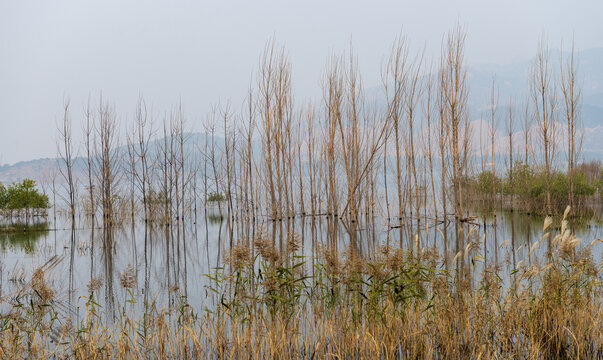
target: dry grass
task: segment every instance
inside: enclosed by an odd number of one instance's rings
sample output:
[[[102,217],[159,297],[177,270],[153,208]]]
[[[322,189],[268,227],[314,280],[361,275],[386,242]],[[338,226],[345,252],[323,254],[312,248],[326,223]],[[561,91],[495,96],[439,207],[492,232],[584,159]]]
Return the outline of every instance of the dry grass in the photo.
[[[321,249],[313,265],[296,253],[295,237],[290,236],[289,254],[279,254],[269,241],[261,238],[254,241],[256,257],[248,247],[232,248],[229,268],[208,276],[211,290],[215,291],[214,303],[203,309],[195,309],[184,303],[170,311],[150,307],[143,316],[127,310],[112,326],[103,321],[94,304],[94,283],[84,318],[80,323],[58,317],[53,296],[44,279],[44,268],[35,272],[27,288],[31,290],[19,295],[10,313],[2,315],[0,326],[0,358],[194,358],[347,359],[470,358],[589,359],[603,356],[603,317],[601,265],[595,265],[589,253],[598,242],[582,243],[567,230],[565,221],[559,233],[552,235],[552,250],[538,257],[536,249],[546,243],[548,227],[544,228],[542,240],[534,246],[531,266],[521,263],[506,274],[488,267],[481,275],[471,271],[451,274],[435,266],[442,261],[433,249],[423,249],[413,255],[396,248],[384,247],[372,260],[362,259],[350,248],[339,254],[331,249]],[[469,243],[454,261],[468,260],[469,265],[480,260],[480,244]],[[122,287],[131,286],[128,269],[122,277]]]

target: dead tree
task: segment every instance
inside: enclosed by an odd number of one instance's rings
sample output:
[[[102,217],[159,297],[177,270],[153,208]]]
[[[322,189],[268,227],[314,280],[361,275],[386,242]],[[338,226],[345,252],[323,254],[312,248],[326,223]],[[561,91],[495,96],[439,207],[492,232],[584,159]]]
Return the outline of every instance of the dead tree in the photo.
[[[225,192],[227,204],[227,210],[229,218],[234,218],[233,194],[234,190],[234,153],[233,149],[236,141],[236,132],[231,129],[230,126],[232,114],[230,109],[230,105],[228,102],[224,107],[220,107],[220,115],[222,119],[222,123],[224,132],[224,155],[225,159],[224,168],[224,173],[226,176]]]
[[[578,76],[578,61],[576,60],[574,44],[572,40],[572,46],[570,54],[566,60],[560,58],[561,90],[563,99],[564,111],[567,129],[567,148],[568,166],[567,170],[568,186],[568,197],[569,205],[573,212],[576,205],[574,191],[574,172],[576,164],[576,158],[579,157],[579,152],[581,140],[580,137],[580,116],[582,101],[582,84]],[[578,140],[578,146],[575,144]]]
[[[277,47],[274,40],[268,43],[260,60],[259,73],[257,83],[258,88],[257,107],[259,118],[259,130],[262,142],[262,168],[266,177],[265,188],[267,208],[269,209],[269,218],[273,220],[281,220],[285,217],[292,217],[294,213],[292,185],[293,168],[292,163],[291,132],[293,113],[293,102],[291,76],[291,65],[282,47]]]
[[[401,134],[404,108],[404,92],[407,85],[408,77],[408,48],[405,37],[399,36],[394,42],[386,64],[382,72],[382,78],[387,104],[386,120],[390,123],[393,130],[395,153],[395,167],[398,211],[398,221],[401,222],[404,216],[405,207],[403,185],[407,181],[402,179],[402,149],[403,135]]]
[[[498,90],[496,86],[495,78],[493,77],[491,89],[490,104],[490,137],[491,143],[490,142],[491,151],[491,174],[492,178],[491,185],[491,198],[490,205],[492,209],[494,216],[496,222],[496,198],[497,194],[496,183],[496,150],[495,148],[496,132],[498,125],[497,111],[498,109],[499,99]]]
[[[135,145],[132,134],[131,136],[129,131],[126,135],[126,153],[125,164],[123,164],[125,167],[124,172],[128,175],[129,194],[130,210],[130,219],[133,226],[135,219],[136,200],[135,202],[136,185],[137,161],[135,151]]]
[[[467,112],[466,106],[468,95],[468,87],[466,81],[466,67],[464,61],[464,47],[466,35],[459,25],[447,35],[443,49],[441,74],[442,78],[441,84],[443,95],[445,115],[449,124],[450,135],[449,140],[449,147],[452,157],[452,180],[455,215],[458,219],[462,216],[464,209],[462,180],[465,169],[464,164],[466,157],[466,141],[468,141]]]
[[[434,172],[432,140],[432,119],[434,108],[434,90],[434,77],[430,68],[426,82],[425,91],[426,89],[426,96],[424,104],[424,111],[427,122],[426,136],[427,140],[425,147],[425,152],[427,155],[427,159],[429,168],[429,172],[431,187],[434,216],[436,220],[438,217],[438,209],[437,204]]]
[[[412,176],[414,192],[413,190],[410,195],[414,194],[414,211],[417,221],[416,234],[420,234],[420,206],[419,185],[417,174],[415,143],[415,122],[417,118],[416,108],[422,94],[421,72],[423,60],[423,52],[414,59],[410,65],[407,86],[404,92],[404,105],[408,127],[407,129],[408,155],[408,167]]]
[[[219,169],[218,163],[219,159],[217,158],[216,149],[216,139],[215,141],[216,123],[217,109],[214,105],[210,114],[207,119],[206,123],[204,124],[205,128],[206,134],[209,133],[211,142],[209,148],[206,152],[205,157],[206,160],[209,160],[211,167],[212,174],[214,185],[214,196],[217,200],[218,207],[220,219],[222,219],[223,214],[222,209],[220,187],[220,183],[221,171],[217,170]],[[207,198],[207,192],[206,195]]]
[[[339,59],[333,56],[322,84],[323,90],[323,100],[325,108],[324,122],[324,127],[325,135],[323,141],[323,160],[325,164],[325,178],[326,210],[328,216],[338,216],[339,212],[338,200],[337,167],[336,149],[338,145],[337,134],[338,124],[343,113],[344,85],[344,79],[340,71],[341,64]]]
[[[119,177],[118,167],[120,162],[120,154],[118,148],[118,139],[117,118],[113,106],[104,102],[101,94],[99,103],[98,114],[98,120],[96,123],[96,163],[95,167],[97,180],[102,208],[103,220],[103,227],[108,228],[113,226],[115,222],[114,213],[114,197],[116,194]]]
[[[70,105],[70,100],[65,98],[63,108],[63,117],[60,125],[58,128],[59,137],[58,144],[58,150],[62,164],[59,168],[60,173],[66,182],[66,201],[68,206],[73,228],[75,225],[76,199],[76,191],[75,180],[73,172],[74,160],[74,152],[72,138],[72,129],[70,113],[69,109]]]
[[[530,113],[530,102],[526,101],[523,108],[524,111],[522,125],[522,130],[524,139],[524,169],[521,171],[528,171],[529,169],[530,152],[532,117]],[[524,205],[525,209],[529,211],[530,205],[528,197],[529,193],[529,177],[524,173],[524,190],[523,194],[524,200]]]
[[[95,225],[95,218],[96,210],[94,192],[93,163],[94,162],[93,155],[93,149],[94,123],[93,114],[90,105],[90,99],[88,99],[87,105],[84,111],[85,117],[85,122],[83,131],[84,133],[84,143],[86,150],[86,168],[87,172],[89,205],[89,215],[91,216],[92,226],[93,228]]]
[[[513,136],[515,128],[514,113],[514,103],[511,99],[509,100],[507,116],[506,127],[508,138],[508,150],[509,154],[508,166],[509,188],[509,192],[511,201],[510,205],[513,209],[513,203],[515,183],[513,171],[513,152],[514,148],[513,141]]]
[[[550,60],[550,51],[544,35],[539,42],[537,55],[532,65],[530,76],[530,91],[532,102],[536,116],[540,138],[544,155],[545,186],[546,196],[546,211],[548,215],[552,215],[551,186],[551,176],[553,169],[557,131],[555,123],[557,104],[557,99],[556,92],[554,88],[554,75]]]
[[[135,128],[134,132],[135,140],[134,152],[139,164],[135,176],[138,189],[140,192],[143,206],[144,218],[146,224],[149,220],[150,213],[149,204],[149,197],[151,193],[151,179],[149,157],[149,145],[153,133],[152,124],[152,118],[149,116],[146,104],[143,98],[140,97],[137,104],[135,118]]]

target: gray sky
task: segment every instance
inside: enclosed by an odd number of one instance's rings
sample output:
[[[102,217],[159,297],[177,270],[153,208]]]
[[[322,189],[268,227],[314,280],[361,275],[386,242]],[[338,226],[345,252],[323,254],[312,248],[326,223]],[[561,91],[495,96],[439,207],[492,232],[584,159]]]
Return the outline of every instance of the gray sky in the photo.
[[[574,33],[578,50],[603,46],[603,1],[536,0],[412,1],[264,1],[168,1],[0,0],[0,164],[56,155],[56,123],[60,116],[64,95],[71,98],[75,133],[79,132],[83,106],[90,94],[96,100],[101,89],[104,98],[114,101],[121,121],[131,120],[136,100],[141,93],[151,105],[157,119],[181,99],[189,122],[195,130],[202,130],[200,123],[212,103],[230,98],[237,107],[249,85],[266,41],[273,36],[285,46],[292,63],[296,96],[303,97],[320,95],[320,78],[330,52],[343,53],[352,42],[366,87],[380,84],[380,65],[395,36],[401,32],[409,37],[412,50],[425,46],[428,56],[438,55],[442,35],[457,23],[463,24],[467,32],[466,52],[468,63],[508,63],[530,58],[535,52],[537,41],[544,30],[555,48],[562,39],[569,41]]]

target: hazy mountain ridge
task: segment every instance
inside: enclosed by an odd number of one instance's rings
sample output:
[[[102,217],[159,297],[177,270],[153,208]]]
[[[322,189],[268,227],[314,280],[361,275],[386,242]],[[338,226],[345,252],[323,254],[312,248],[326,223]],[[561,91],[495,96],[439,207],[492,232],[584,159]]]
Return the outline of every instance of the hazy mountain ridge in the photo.
[[[63,175],[59,172],[59,167],[63,165],[63,160],[59,158],[43,158],[32,160],[19,162],[11,165],[4,165],[0,166],[0,183],[7,184],[27,178],[34,179],[40,184],[52,184],[53,178],[57,185],[65,182]],[[199,148],[203,149],[205,142],[210,143],[210,136],[203,133],[185,133],[185,152],[189,157],[199,153]],[[73,160],[73,173],[75,178],[81,183],[88,177],[87,160],[79,152]],[[161,138],[149,141],[148,157],[151,161],[156,158],[160,154],[162,143],[166,138]],[[122,159],[121,168],[127,167],[127,145],[121,144],[116,151],[120,152]],[[215,136],[214,139],[217,153],[223,145],[224,141],[223,137]]]
[[[501,133],[495,141],[505,145],[502,117],[510,98],[519,104],[525,100],[528,87],[530,60],[520,62],[504,65],[476,65],[468,67],[469,95],[469,104],[472,122],[488,118],[491,89],[494,73],[499,96],[499,129]],[[581,117],[584,133],[582,151],[584,158],[588,160],[603,160],[603,90],[603,47],[578,52],[579,69],[583,83],[583,103]],[[58,158],[43,158],[0,166],[0,182],[6,184],[26,178],[31,178],[40,182],[50,183],[54,172],[58,183],[63,181],[58,169]],[[191,155],[198,154],[198,147],[203,147],[205,142],[209,141],[209,135],[202,133],[187,133],[188,140],[186,152]],[[79,157],[74,160],[74,171],[76,176],[84,180],[86,175],[85,158]],[[377,101],[378,106],[386,106],[380,87],[367,88],[367,95]],[[150,156],[156,156],[162,139],[153,140],[150,144]],[[560,56],[559,51],[551,51],[551,66],[558,67]],[[223,144],[223,138],[216,136],[214,141],[219,150]],[[516,109],[517,120],[523,115],[523,110]],[[125,153],[126,148],[123,144],[118,150]],[[520,127],[517,123],[516,131],[520,131]],[[260,145],[255,144],[254,148]]]
[[[509,97],[519,102],[524,100],[528,92],[530,66],[533,60],[531,59],[511,64],[503,65],[490,65],[486,64],[470,66],[468,72],[468,76],[470,87],[470,101],[473,105],[471,111],[476,111],[490,103],[491,90],[493,78],[495,79],[501,105],[507,104]],[[603,47],[576,52],[575,59],[578,64],[578,71],[583,87],[583,104],[599,107],[603,107]],[[551,68],[557,71],[560,65],[561,53],[557,51],[551,51]],[[563,52],[564,59],[568,56],[568,52]]]
[[[527,60],[507,65],[477,65],[469,67],[468,76],[470,91],[469,103],[472,119],[489,119],[492,84],[494,78],[499,97],[498,108],[498,117],[499,131],[504,129],[504,121],[502,117],[511,99],[520,107],[526,100],[529,87],[529,74],[532,60]],[[576,57],[580,79],[582,83],[582,99],[581,122],[584,132],[582,143],[582,155],[585,160],[603,160],[603,96],[603,47],[576,52]],[[560,51],[554,49],[551,53],[551,67],[559,70],[561,55]],[[516,108],[516,119],[523,117],[523,108]],[[561,125],[560,130],[564,131],[563,119],[559,117],[558,121]],[[563,156],[565,148],[560,147],[556,150]],[[515,131],[520,131],[521,127],[517,122]],[[569,53],[563,51],[563,56],[567,57]],[[504,143],[504,139],[498,139],[495,141]],[[564,140],[564,134],[558,134]],[[562,99],[558,99],[560,107]],[[533,125],[533,132],[537,127]]]

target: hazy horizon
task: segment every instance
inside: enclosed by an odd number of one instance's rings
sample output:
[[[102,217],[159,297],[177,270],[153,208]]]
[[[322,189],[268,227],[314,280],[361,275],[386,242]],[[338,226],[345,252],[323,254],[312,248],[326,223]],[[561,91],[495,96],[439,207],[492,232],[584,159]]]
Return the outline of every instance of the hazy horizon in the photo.
[[[0,165],[56,155],[56,121],[60,118],[64,96],[71,98],[74,136],[77,142],[83,106],[90,95],[94,101],[102,90],[104,98],[114,103],[121,122],[131,120],[136,100],[141,93],[151,105],[157,119],[181,100],[192,130],[202,130],[196,123],[203,119],[211,104],[230,99],[235,107],[239,106],[252,79],[265,44],[271,38],[284,45],[293,66],[293,81],[298,103],[307,97],[320,97],[320,80],[330,53],[341,54],[353,45],[365,87],[379,86],[381,63],[398,33],[407,36],[412,52],[424,47],[428,60],[438,56],[442,36],[458,23],[467,31],[466,58],[468,64],[508,64],[528,60],[535,54],[538,40],[545,31],[552,49],[568,46],[574,36],[577,50],[603,48],[603,26],[598,18],[603,4],[593,1],[574,3],[550,1],[491,3],[480,1],[410,3],[406,2],[347,2],[343,5],[333,2],[286,3],[273,1],[245,2],[199,2],[191,1],[165,2],[103,1],[83,2],[70,1],[4,1],[0,8]]]

